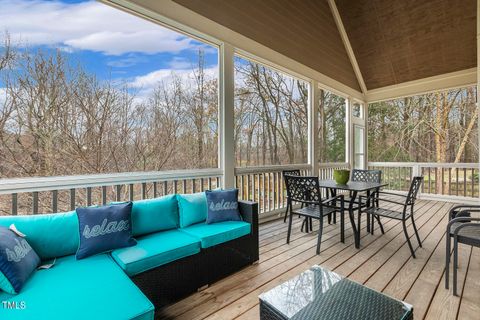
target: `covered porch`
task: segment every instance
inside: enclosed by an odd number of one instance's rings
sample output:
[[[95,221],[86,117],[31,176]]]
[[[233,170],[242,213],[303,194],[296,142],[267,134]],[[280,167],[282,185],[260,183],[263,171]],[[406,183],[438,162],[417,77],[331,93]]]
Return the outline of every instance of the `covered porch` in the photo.
[[[457,204],[480,204],[480,167],[478,162],[455,161],[437,162],[369,161],[369,128],[369,106],[375,103],[463,87],[476,88],[475,95],[479,100],[480,71],[477,67],[477,59],[480,55],[480,1],[437,0],[423,5],[411,0],[407,6],[390,0],[391,11],[381,11],[371,1],[278,1],[102,0],[100,2],[207,43],[218,49],[218,134],[214,143],[216,167],[203,166],[198,169],[149,171],[0,179],[0,215],[31,215],[72,211],[81,206],[106,205],[112,202],[145,200],[172,194],[190,194],[218,188],[237,188],[239,199],[258,203],[260,259],[254,264],[156,312],[154,319],[259,319],[259,295],[317,264],[366,286],[413,305],[415,319],[476,319],[480,311],[480,248],[461,246],[459,256],[458,297],[444,287],[445,234],[450,209]],[[361,247],[355,248],[351,224],[346,223],[345,243],[340,242],[338,224],[325,224],[321,254],[315,254],[317,222],[313,225],[314,232],[301,232],[302,219],[294,218],[291,242],[286,244],[287,225],[283,220],[287,203],[287,194],[282,170],[300,169],[301,174],[331,180],[335,169],[381,169],[385,190],[405,195],[414,176],[424,176],[415,209],[416,222],[424,248],[415,247],[416,260],[411,255],[399,221],[384,220],[385,235],[380,234],[377,223],[374,235],[367,233],[364,216],[361,230]],[[304,156],[264,165],[243,160],[237,139],[235,61],[240,58],[292,77],[305,84],[306,102]],[[341,161],[329,162],[323,158],[322,114],[324,90],[341,98],[344,110],[344,137]],[[477,103],[476,113],[470,115],[473,130],[480,140]],[[410,15],[425,16],[430,27],[408,20]],[[380,20],[390,20],[397,22],[384,30],[378,26]],[[432,54],[430,48],[433,44],[441,47],[440,53]],[[446,15],[446,20],[427,18],[430,13],[434,16]],[[387,208],[400,210],[399,206],[383,203]],[[478,145],[470,151],[480,154]],[[292,138],[294,146],[303,143]],[[477,36],[472,39],[473,24]],[[395,28],[403,30],[395,35]]]

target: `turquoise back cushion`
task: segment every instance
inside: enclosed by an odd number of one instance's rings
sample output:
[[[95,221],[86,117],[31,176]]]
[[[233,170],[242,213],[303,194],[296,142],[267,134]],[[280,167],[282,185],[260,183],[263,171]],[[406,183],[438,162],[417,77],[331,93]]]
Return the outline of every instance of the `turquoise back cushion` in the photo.
[[[200,193],[188,194],[177,194],[178,205],[179,209],[180,225],[181,228],[184,228],[190,225],[205,221],[207,216],[207,203],[206,196],[204,192],[198,192]]]
[[[42,260],[74,254],[79,246],[79,227],[76,213],[73,211],[64,213],[34,215],[16,216],[4,216],[0,217],[0,225],[8,228],[11,224],[15,224],[16,228],[25,235],[28,242]]]
[[[135,201],[133,203],[131,219],[132,221],[132,232],[133,236],[137,236],[151,233],[163,230],[166,230],[178,228],[179,220],[177,200],[175,195],[167,195],[162,197],[151,199]]]

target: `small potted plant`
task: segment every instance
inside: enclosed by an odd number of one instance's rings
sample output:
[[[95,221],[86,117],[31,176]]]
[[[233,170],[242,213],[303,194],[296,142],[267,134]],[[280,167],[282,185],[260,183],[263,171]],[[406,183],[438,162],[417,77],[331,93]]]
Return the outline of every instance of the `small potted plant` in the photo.
[[[336,183],[340,185],[346,185],[349,180],[350,174],[350,170],[340,169],[338,170],[334,170],[333,175],[333,177]]]

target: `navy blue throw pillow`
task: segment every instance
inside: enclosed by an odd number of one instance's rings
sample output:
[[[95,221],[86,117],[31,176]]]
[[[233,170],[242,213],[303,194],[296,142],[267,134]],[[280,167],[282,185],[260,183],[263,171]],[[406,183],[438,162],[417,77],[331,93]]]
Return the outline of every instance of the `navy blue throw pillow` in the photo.
[[[40,258],[29,244],[25,238],[18,235],[13,231],[5,227],[0,227],[0,290],[4,291],[11,294],[18,294],[22,288],[32,273],[33,273],[40,262]]]
[[[238,221],[242,220],[238,208],[238,189],[231,189],[229,190],[222,190],[206,191],[207,205],[208,209],[206,223],[209,224],[217,222],[228,221]]]
[[[82,259],[95,254],[106,252],[116,249],[136,245],[136,240],[132,238],[131,216],[132,202],[117,204],[99,207],[76,208],[79,224],[80,244],[76,254],[76,259]]]

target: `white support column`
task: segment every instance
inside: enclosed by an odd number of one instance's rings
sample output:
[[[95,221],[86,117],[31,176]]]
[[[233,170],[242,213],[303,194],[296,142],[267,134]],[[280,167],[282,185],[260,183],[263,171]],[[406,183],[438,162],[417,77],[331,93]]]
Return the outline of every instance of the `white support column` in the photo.
[[[234,47],[226,43],[220,47],[220,74],[219,97],[220,102],[219,115],[219,163],[223,173],[222,188],[233,188],[235,184],[235,166],[234,135],[234,129],[235,125],[234,120]]]
[[[319,174],[318,157],[318,146],[319,148],[318,139],[318,111],[320,99],[320,91],[317,80],[310,83],[309,94],[309,103],[308,108],[309,112],[308,117],[308,160],[311,167],[311,174],[315,176]]]
[[[345,158],[351,170],[352,168],[353,170],[353,160],[354,162],[353,153],[353,132],[352,111],[352,107],[353,99],[349,96],[346,100],[346,156]]]
[[[480,56],[480,0],[477,0],[477,112],[480,112],[480,70],[479,66]],[[477,125],[478,129],[479,155],[479,169],[480,167],[480,125]],[[479,124],[480,124],[480,120],[477,120]],[[480,198],[480,193],[479,196]]]

